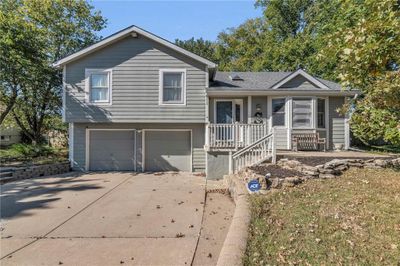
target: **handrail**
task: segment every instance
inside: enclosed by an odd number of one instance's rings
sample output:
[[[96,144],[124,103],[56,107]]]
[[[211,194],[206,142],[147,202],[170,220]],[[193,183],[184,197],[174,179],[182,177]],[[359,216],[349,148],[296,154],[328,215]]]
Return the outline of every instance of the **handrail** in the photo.
[[[276,163],[276,153],[274,139],[274,135],[275,134],[271,133],[267,135],[256,141],[230,156],[230,173],[236,172],[242,169],[242,168],[251,166],[260,163],[265,160],[271,158],[272,163]]]
[[[273,133],[269,133],[269,134],[254,142],[248,146],[240,150],[233,154],[232,155],[233,158],[237,157],[246,152],[250,149],[254,147],[260,143],[261,142],[271,137],[272,135],[273,137]]]

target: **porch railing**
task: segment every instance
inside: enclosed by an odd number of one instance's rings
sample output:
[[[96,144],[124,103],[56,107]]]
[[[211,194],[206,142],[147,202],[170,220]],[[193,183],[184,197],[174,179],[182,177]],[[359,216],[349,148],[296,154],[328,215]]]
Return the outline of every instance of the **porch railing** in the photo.
[[[236,173],[242,169],[246,167],[252,166],[260,163],[266,160],[271,159],[272,163],[276,163],[276,152],[274,140],[274,134],[270,133],[248,146],[244,148],[233,154],[230,159],[230,173]]]
[[[207,148],[211,149],[232,150],[237,150],[247,146],[267,135],[267,124],[249,124],[235,123],[233,124],[207,124],[206,137],[207,142],[206,144]]]

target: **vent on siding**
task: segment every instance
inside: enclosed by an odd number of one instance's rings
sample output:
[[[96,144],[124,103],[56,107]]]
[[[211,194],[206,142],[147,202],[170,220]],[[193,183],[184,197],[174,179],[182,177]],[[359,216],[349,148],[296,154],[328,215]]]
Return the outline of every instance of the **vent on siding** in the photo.
[[[242,79],[238,74],[234,73],[233,73],[228,77],[233,81],[243,81],[243,77]]]

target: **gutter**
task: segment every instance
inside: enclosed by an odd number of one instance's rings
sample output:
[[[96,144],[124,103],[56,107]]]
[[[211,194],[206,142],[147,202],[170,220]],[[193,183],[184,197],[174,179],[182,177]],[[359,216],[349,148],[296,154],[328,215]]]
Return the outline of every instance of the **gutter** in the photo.
[[[272,96],[281,95],[302,96],[306,96],[310,95],[315,96],[357,96],[360,92],[355,90],[349,91],[350,90],[345,91],[319,90],[242,90],[238,91],[226,90],[213,90],[207,89],[207,96],[263,96],[274,95]]]

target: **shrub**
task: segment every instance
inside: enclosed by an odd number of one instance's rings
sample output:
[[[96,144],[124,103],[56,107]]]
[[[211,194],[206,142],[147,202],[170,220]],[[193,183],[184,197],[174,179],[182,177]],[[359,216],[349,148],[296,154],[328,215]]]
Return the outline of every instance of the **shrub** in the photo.
[[[20,144],[15,144],[10,148],[13,150],[22,157],[33,157],[48,156],[54,154],[54,149],[48,146],[42,145],[21,144]]]

